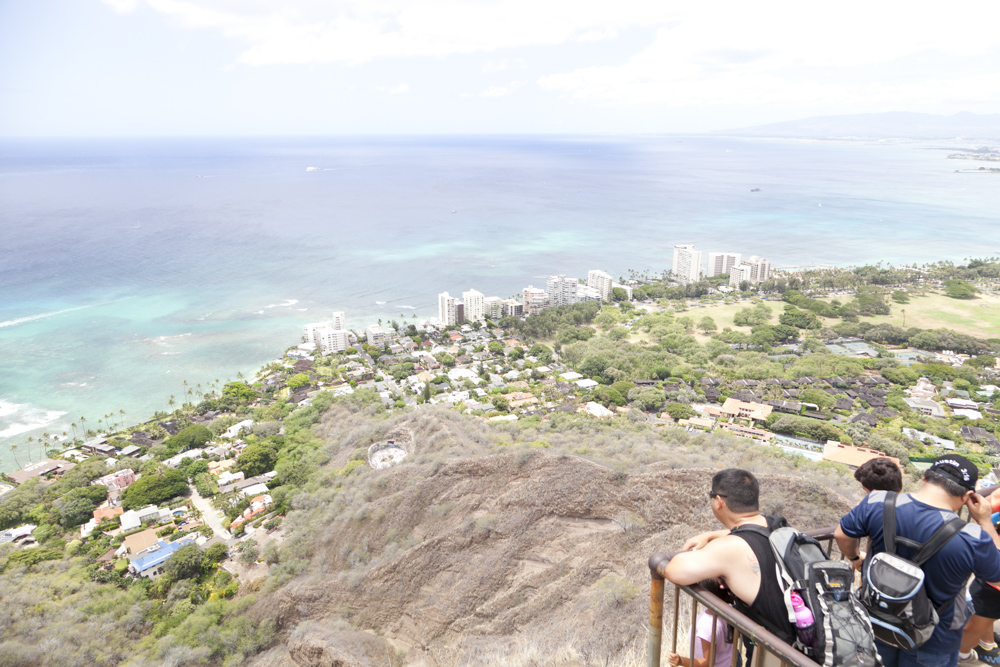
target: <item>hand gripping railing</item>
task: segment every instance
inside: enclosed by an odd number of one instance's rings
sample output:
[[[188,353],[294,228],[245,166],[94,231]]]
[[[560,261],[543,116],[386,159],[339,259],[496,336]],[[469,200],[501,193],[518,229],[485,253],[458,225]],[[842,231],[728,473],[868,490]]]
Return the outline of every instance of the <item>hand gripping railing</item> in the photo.
[[[698,584],[690,586],[675,586],[671,622],[671,652],[676,654],[680,613],[680,595],[682,591],[691,598],[690,622],[691,630],[690,655],[693,659],[696,639],[694,630],[700,603],[713,612],[712,637],[707,666],[714,667],[716,656],[716,631],[719,618],[728,623],[733,629],[733,665],[737,665],[736,656],[739,650],[742,636],[750,636],[755,646],[751,665],[743,667],[761,667],[764,652],[773,655],[780,661],[781,667],[821,667],[817,664],[748,617],[705,590]],[[665,582],[663,573],[674,554],[655,554],[648,559],[651,577],[650,608],[647,647],[647,667],[660,667]],[[803,532],[824,544],[827,553],[834,557],[832,551],[834,527]]]

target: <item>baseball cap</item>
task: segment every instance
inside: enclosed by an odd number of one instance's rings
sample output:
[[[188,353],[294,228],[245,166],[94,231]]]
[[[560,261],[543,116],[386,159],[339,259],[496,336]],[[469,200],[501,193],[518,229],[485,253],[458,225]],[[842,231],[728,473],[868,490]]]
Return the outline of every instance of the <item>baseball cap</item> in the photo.
[[[947,475],[964,488],[968,490],[974,490],[978,477],[978,469],[966,458],[960,455],[954,454],[949,454],[937,458],[932,464],[930,468]]]

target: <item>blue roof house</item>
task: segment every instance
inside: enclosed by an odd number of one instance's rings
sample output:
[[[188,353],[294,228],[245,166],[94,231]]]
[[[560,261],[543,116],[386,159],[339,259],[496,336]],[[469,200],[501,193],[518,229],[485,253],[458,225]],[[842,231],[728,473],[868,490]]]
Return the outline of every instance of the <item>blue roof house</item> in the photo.
[[[151,547],[145,555],[132,561],[129,566],[129,571],[134,574],[154,579],[164,572],[164,563],[179,549],[187,544],[189,540],[180,540],[176,542],[168,542],[161,540],[156,547]]]

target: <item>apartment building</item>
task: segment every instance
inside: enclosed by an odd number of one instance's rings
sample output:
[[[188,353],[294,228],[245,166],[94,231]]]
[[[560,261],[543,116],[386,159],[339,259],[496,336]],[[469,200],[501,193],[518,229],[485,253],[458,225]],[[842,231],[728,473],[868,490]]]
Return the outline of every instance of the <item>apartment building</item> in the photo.
[[[577,292],[579,281],[575,278],[570,278],[561,274],[551,276],[548,278],[546,291],[549,297],[549,306],[556,306],[571,305],[577,303]]]
[[[602,294],[599,289],[585,285],[579,285],[576,292],[577,302],[592,301],[597,301],[602,300]]]
[[[731,273],[732,269],[742,262],[742,253],[710,252],[708,258],[706,277],[714,277]]]
[[[549,295],[546,291],[529,285],[522,292],[522,302],[524,315],[536,314],[550,305]]]
[[[607,273],[600,270],[592,270],[588,272],[587,286],[600,291],[600,299],[607,301],[611,299],[613,284],[613,278]]]
[[[503,301],[498,297],[492,296],[483,298],[483,311],[486,318],[496,321],[503,316]]]
[[[323,355],[344,351],[351,346],[350,341],[350,332],[344,329],[335,329],[331,327],[324,327],[318,331],[318,346]]]
[[[521,317],[525,314],[523,304],[515,299],[508,298],[501,301],[502,309],[502,317]]]
[[[672,274],[675,279],[682,284],[686,284],[699,281],[702,276],[702,253],[696,250],[692,244],[680,244],[673,247],[673,257]]]
[[[385,334],[380,326],[378,324],[367,327],[365,332],[368,345],[379,348],[384,348],[385,344]]]
[[[453,326],[458,324],[458,317],[457,306],[460,302],[457,298],[450,296],[448,292],[444,292],[438,295],[439,305],[438,319],[442,325],[449,326]]]
[[[769,279],[770,275],[770,262],[757,256],[751,256],[751,257],[731,270],[729,282],[730,286],[739,287],[740,283],[745,281],[754,284],[759,284]]]
[[[462,299],[464,306],[464,320],[470,322],[480,322],[484,320],[484,295],[473,288],[462,293]]]

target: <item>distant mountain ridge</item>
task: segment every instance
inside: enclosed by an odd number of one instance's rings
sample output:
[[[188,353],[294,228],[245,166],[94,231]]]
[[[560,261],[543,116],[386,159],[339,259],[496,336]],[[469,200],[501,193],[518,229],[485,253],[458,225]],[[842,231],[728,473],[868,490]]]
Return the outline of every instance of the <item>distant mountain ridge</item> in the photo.
[[[730,136],[807,138],[823,139],[846,138],[861,138],[882,139],[895,138],[918,139],[960,139],[964,140],[983,139],[1000,140],[1000,114],[976,114],[969,112],[961,112],[951,115],[939,115],[911,112],[886,112],[884,113],[826,116],[818,116],[797,120],[722,131],[715,133]]]

